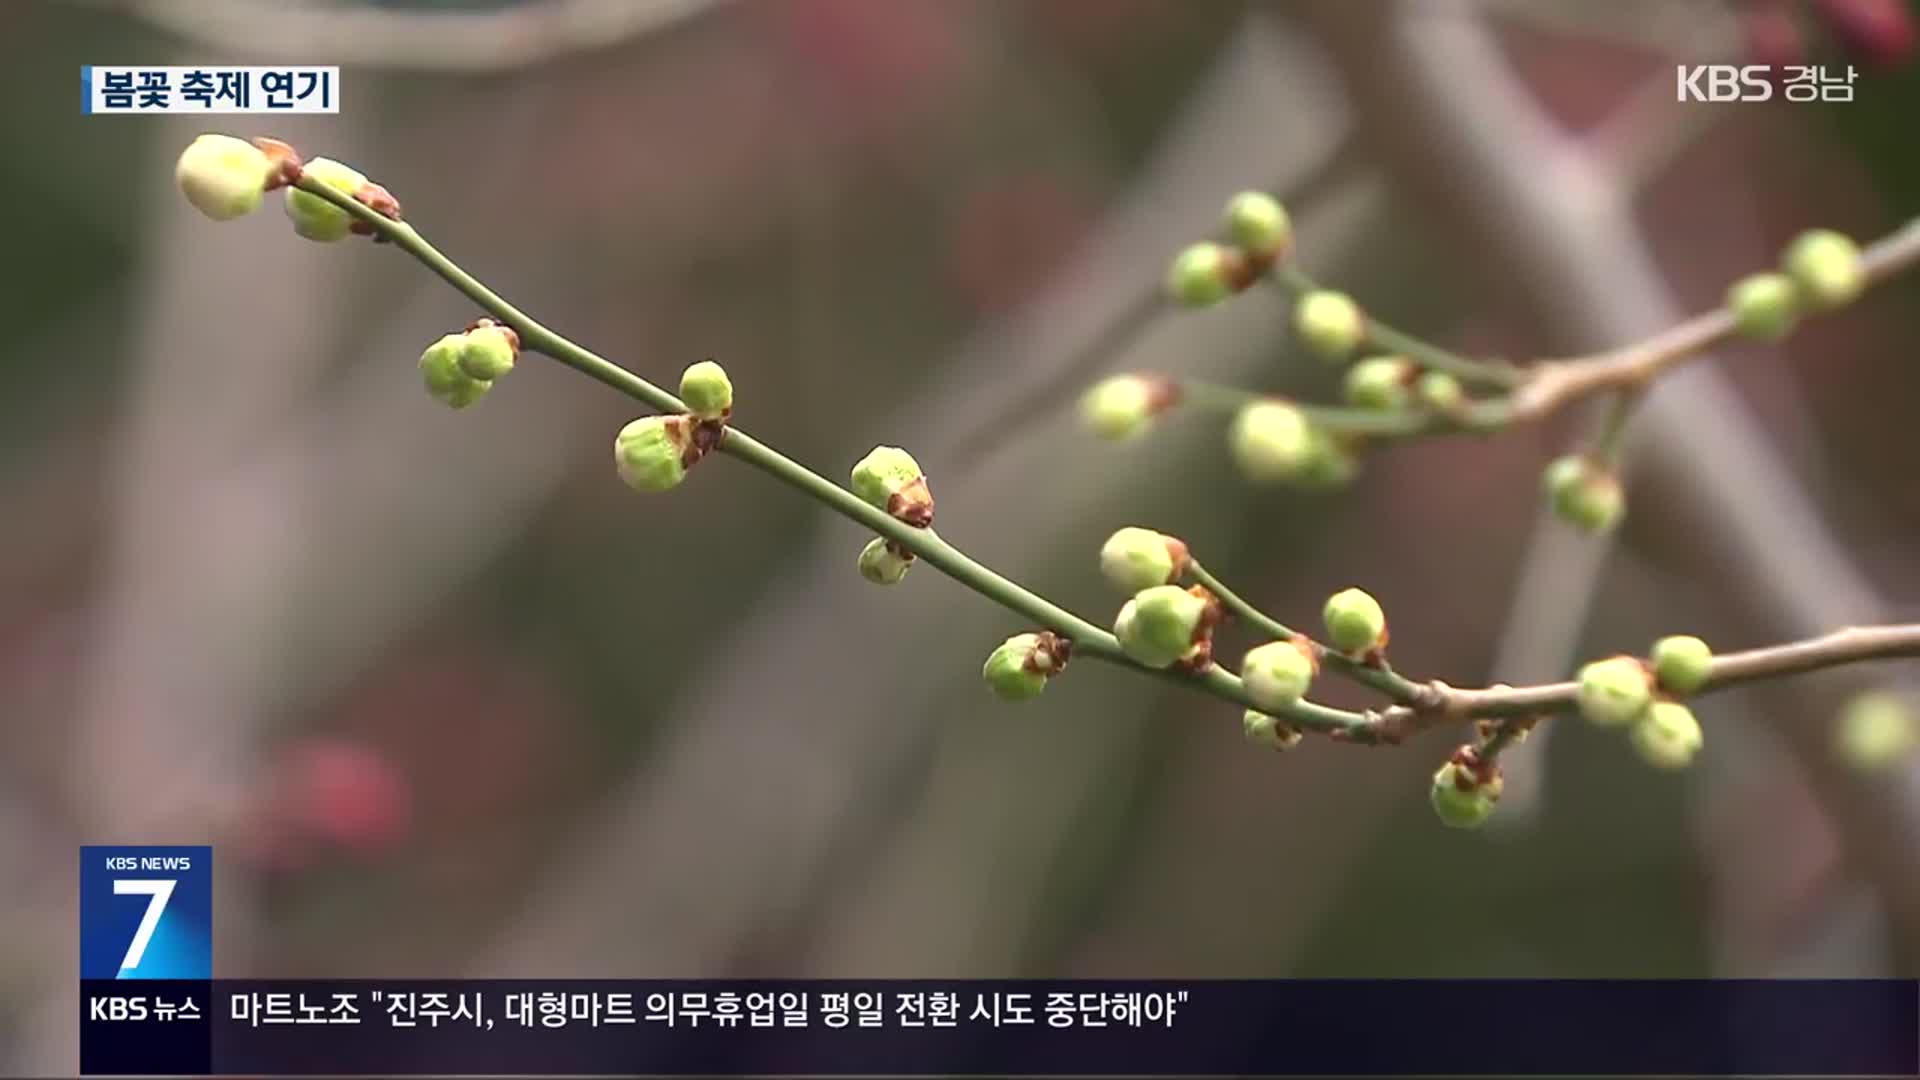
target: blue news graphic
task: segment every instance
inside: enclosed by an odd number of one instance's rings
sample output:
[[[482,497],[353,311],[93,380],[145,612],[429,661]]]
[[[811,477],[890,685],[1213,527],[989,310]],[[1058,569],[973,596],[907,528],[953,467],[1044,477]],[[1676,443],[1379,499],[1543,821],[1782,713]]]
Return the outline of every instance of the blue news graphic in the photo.
[[[82,979],[211,979],[212,973],[212,848],[208,846],[83,846],[80,850],[80,966]]]

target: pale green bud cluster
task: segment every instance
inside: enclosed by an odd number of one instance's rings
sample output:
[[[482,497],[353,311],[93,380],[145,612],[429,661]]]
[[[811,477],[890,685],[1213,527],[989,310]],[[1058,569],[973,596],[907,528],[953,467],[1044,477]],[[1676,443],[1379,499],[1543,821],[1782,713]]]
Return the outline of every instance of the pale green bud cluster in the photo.
[[[906,451],[898,447],[880,446],[874,448],[854,466],[851,472],[851,488],[858,497],[902,521],[920,528],[932,522],[934,506],[927,480],[917,461]]]
[[[511,329],[484,319],[463,333],[444,335],[424,350],[417,365],[428,393],[436,400],[454,409],[464,409],[483,398],[496,380],[511,372],[518,350],[518,337]]]
[[[1874,771],[1898,765],[1920,750],[1920,718],[1911,702],[1899,694],[1888,691],[1868,691],[1855,696],[1843,708],[1835,737],[1835,748],[1843,763],[1862,771]]]
[[[1504,787],[1503,779],[1496,770],[1490,778],[1481,778],[1471,760],[1461,760],[1472,753],[1471,748],[1465,747],[1434,774],[1430,790],[1430,804],[1436,815],[1445,826],[1458,829],[1477,829],[1489,819],[1496,808]]]
[[[723,366],[709,359],[694,364],[685,369],[680,380],[680,398],[693,416],[704,421],[723,420],[730,416],[733,403],[733,387]]]
[[[1121,592],[1136,593],[1151,587],[1174,583],[1184,572],[1191,558],[1186,545],[1178,539],[1141,527],[1126,527],[1114,532],[1100,549],[1100,565],[1103,576]]]
[[[1049,632],[1019,634],[1008,638],[991,652],[982,669],[982,676],[994,694],[1004,701],[1016,702],[1034,699],[1045,690],[1048,680],[1065,667],[1067,654],[1065,642]]]
[[[1188,657],[1198,643],[1209,612],[1209,603],[1203,597],[1174,585],[1160,585],[1141,590],[1123,606],[1114,626],[1115,636],[1128,656],[1145,666],[1162,669]]]
[[[1240,674],[1248,697],[1258,709],[1269,712],[1283,712],[1305,696],[1317,672],[1317,663],[1310,644],[1299,640],[1269,642],[1250,649],[1243,658]]]
[[[857,567],[862,577],[872,583],[882,585],[894,585],[903,580],[917,559],[912,552],[898,549],[887,540],[876,537],[863,548],[857,560]]]
[[[1591,662],[1582,667],[1578,675],[1577,703],[1583,716],[1598,726],[1619,727],[1633,723],[1646,712],[1653,699],[1654,684],[1652,676],[1644,663],[1637,658],[1623,655]]]
[[[1813,229],[1799,234],[1783,253],[1781,267],[1792,281],[1803,304],[1810,311],[1825,311],[1847,305],[1865,290],[1867,279],[1859,248],[1849,237],[1831,229]]]
[[[1336,487],[1350,480],[1359,467],[1352,454],[1325,431],[1311,423],[1302,409],[1289,402],[1270,399],[1250,403],[1239,410],[1229,428],[1229,449],[1237,468],[1251,481],[1264,484],[1285,483],[1314,488]]]
[[[1240,285],[1240,278],[1245,272],[1245,255],[1217,243],[1203,242],[1191,245],[1176,255],[1168,270],[1165,285],[1168,296],[1177,303],[1191,308],[1203,308],[1215,306],[1233,294]]]
[[[336,242],[349,235],[354,220],[351,214],[319,197],[294,186],[286,188],[284,207],[297,235],[318,242]],[[348,166],[328,158],[316,158],[304,164],[303,175],[350,197],[356,196],[368,183],[367,177]]]
[[[1280,751],[1290,750],[1302,741],[1304,734],[1299,728],[1254,709],[1247,709],[1243,715],[1243,730],[1248,741]]]
[[[1170,397],[1166,383],[1137,375],[1127,374],[1109,377],[1095,384],[1081,399],[1082,418],[1089,429],[1100,438],[1117,441],[1130,438],[1145,430],[1155,413]]]
[[[1375,598],[1360,588],[1350,588],[1332,595],[1323,607],[1323,619],[1329,642],[1335,649],[1350,655],[1359,655],[1385,646],[1388,635],[1387,620],[1383,609]]]
[[[1658,768],[1672,770],[1686,767],[1701,748],[1704,740],[1701,728],[1692,710],[1680,701],[1658,700],[1652,703],[1641,717],[1634,722],[1629,734],[1630,741],[1643,760]]]
[[[1361,360],[1348,370],[1344,385],[1344,399],[1353,407],[1378,411],[1394,411],[1406,408],[1411,398],[1410,386],[1419,376],[1417,366],[1405,357],[1393,356],[1379,356]]]
[[[264,151],[252,143],[229,135],[208,133],[198,136],[181,154],[176,165],[176,182],[187,201],[206,216],[217,221],[226,221],[248,214],[258,208],[275,169],[274,163]]]
[[[1366,339],[1365,317],[1359,305],[1347,294],[1331,290],[1322,289],[1309,292],[1297,298],[1293,311],[1293,329],[1302,342],[1318,355],[1330,361],[1343,361]]]
[[[1749,339],[1760,341],[1776,341],[1786,336],[1795,326],[1801,312],[1795,282],[1784,274],[1766,272],[1749,275],[1738,280],[1729,287],[1726,302],[1739,332]]]
[[[1626,508],[1625,492],[1616,474],[1610,469],[1583,456],[1567,455],[1552,461],[1543,472],[1543,485],[1550,507],[1557,517],[1588,533],[1599,534],[1615,528],[1623,518]]]
[[[642,493],[664,492],[678,486],[684,480],[689,464],[698,457],[689,453],[691,445],[691,425],[687,417],[680,415],[653,415],[631,421],[617,435],[614,446],[616,468],[621,478],[632,490]]]
[[[1699,637],[1687,635],[1672,635],[1656,641],[1650,653],[1650,660],[1659,686],[1669,693],[1681,695],[1693,694],[1704,688],[1711,676],[1713,657],[1712,649]]]
[[[1223,215],[1223,224],[1230,239],[1249,255],[1264,259],[1274,259],[1286,250],[1291,240],[1291,225],[1287,212],[1277,200],[1264,192],[1245,191],[1235,195],[1226,205]]]

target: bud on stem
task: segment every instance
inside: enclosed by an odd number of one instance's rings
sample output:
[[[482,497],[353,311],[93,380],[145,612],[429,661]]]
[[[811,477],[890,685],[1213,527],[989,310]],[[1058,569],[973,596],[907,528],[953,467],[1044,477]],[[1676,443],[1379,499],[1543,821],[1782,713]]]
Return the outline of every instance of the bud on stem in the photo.
[[[1017,702],[1036,698],[1045,690],[1048,680],[1067,665],[1071,650],[1070,641],[1049,632],[1015,634],[993,650],[982,668],[983,678],[995,695],[1005,701]]]
[[[926,478],[917,462],[904,449],[880,445],[854,465],[851,475],[851,488],[861,499],[912,526],[923,528],[931,524],[934,516],[934,501]]]

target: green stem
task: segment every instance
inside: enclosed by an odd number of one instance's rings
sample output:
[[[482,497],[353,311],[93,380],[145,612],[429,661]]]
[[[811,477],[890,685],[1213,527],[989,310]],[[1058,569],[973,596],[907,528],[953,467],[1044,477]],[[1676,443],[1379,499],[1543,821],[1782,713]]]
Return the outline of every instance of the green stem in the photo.
[[[1407,438],[1442,431],[1467,431],[1482,433],[1498,430],[1506,424],[1511,414],[1506,397],[1470,401],[1458,414],[1447,414],[1428,409],[1377,410],[1293,403],[1310,422],[1325,431],[1381,439]],[[1270,395],[1226,385],[1185,378],[1168,377],[1180,387],[1181,403],[1224,412],[1235,412],[1249,404],[1264,400],[1281,400]]]
[[[1403,355],[1428,369],[1446,372],[1468,382],[1509,390],[1525,381],[1527,373],[1511,365],[1471,359],[1383,322],[1368,311],[1365,322],[1367,343],[1376,350]],[[1295,298],[1323,287],[1314,279],[1296,266],[1287,264],[1274,267],[1271,275],[1273,281]]]
[[[1374,665],[1332,649],[1312,638],[1277,621],[1234,592],[1196,559],[1190,559],[1187,570],[1196,581],[1220,598],[1224,606],[1264,634],[1280,640],[1303,640],[1311,644],[1322,665],[1385,695],[1398,704],[1411,704],[1422,699],[1422,691],[1419,685],[1393,671],[1384,661]]]
[[[1009,579],[960,551],[932,530],[912,527],[740,430],[729,427],[719,444],[719,451],[755,467],[909,551],[964,586],[1007,609],[1070,640],[1076,655],[1090,655],[1115,665],[1173,681],[1243,707],[1252,707],[1239,678],[1217,666],[1202,674],[1148,668],[1129,659],[1111,633]],[[379,236],[409,254],[520,336],[521,348],[546,355],[631,398],[663,412],[683,413],[686,407],[676,397],[638,375],[552,331],[506,301],[433,246],[411,225],[390,219],[330,187],[303,177],[296,185],[366,222]],[[1284,718],[1315,730],[1365,730],[1370,720],[1364,715],[1302,702]]]

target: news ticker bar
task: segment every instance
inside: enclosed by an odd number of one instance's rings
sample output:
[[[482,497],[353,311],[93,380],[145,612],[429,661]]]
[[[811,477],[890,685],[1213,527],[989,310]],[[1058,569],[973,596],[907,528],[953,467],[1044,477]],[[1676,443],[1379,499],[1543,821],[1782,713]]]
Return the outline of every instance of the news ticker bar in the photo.
[[[1913,1076],[1920,1073],[1920,981],[1084,981],[240,980],[90,979],[81,984],[81,1069],[89,1075],[878,1075],[1323,1075]]]

